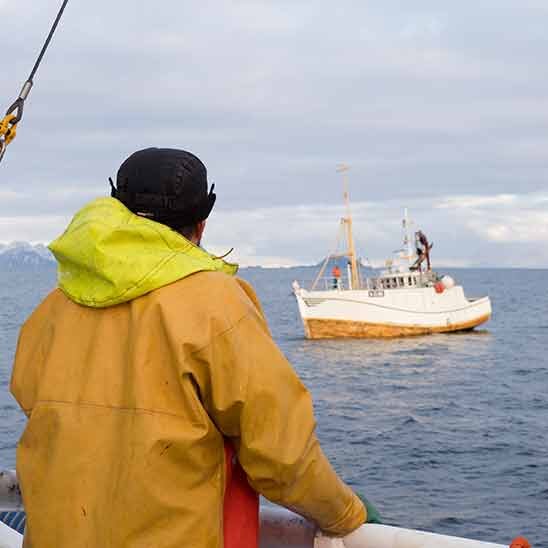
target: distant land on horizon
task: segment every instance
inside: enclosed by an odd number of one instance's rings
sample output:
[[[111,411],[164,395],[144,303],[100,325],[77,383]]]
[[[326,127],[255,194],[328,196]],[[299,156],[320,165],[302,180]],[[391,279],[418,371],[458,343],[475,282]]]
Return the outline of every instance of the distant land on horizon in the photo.
[[[20,241],[7,244],[0,243],[0,270],[35,269],[54,267],[56,263],[54,256],[44,244],[32,244],[28,242]],[[326,258],[322,258],[317,264],[265,266],[259,264],[242,266],[241,270],[268,269],[301,269],[305,268],[318,270],[323,264]],[[433,266],[435,270],[485,269],[528,270],[547,270],[547,268],[513,267],[515,268],[491,266],[454,266],[441,264]],[[362,265],[362,270],[370,272],[382,269],[385,266],[374,266],[373,268],[368,265]]]
[[[47,247],[42,244],[31,244],[27,242],[23,242],[19,241],[8,244],[0,244],[0,269],[12,270],[19,269],[38,269],[46,267],[55,266],[56,262],[54,257]]]

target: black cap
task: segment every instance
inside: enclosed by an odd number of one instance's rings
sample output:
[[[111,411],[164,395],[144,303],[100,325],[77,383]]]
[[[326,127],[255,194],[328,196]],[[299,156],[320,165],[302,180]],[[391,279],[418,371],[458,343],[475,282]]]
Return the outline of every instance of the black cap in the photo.
[[[134,213],[175,228],[192,225],[207,218],[213,208],[216,198],[213,184],[208,194],[207,171],[205,165],[193,154],[183,150],[150,148],[136,152],[123,162],[117,174],[117,187],[112,186],[112,197],[117,198]]]

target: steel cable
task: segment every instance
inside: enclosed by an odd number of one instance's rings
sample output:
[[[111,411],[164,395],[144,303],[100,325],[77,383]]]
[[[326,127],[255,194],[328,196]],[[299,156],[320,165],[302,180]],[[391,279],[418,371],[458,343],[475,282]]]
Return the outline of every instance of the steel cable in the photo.
[[[46,52],[56,31],[69,0],[64,0],[41,50],[28,78],[25,82],[21,91],[18,97],[13,104],[9,107],[3,120],[0,120],[0,128],[5,126],[5,130],[0,131],[0,162],[4,156],[7,146],[13,139],[16,133],[17,125],[22,119],[25,102],[29,95],[34,83],[34,78],[40,66]]]

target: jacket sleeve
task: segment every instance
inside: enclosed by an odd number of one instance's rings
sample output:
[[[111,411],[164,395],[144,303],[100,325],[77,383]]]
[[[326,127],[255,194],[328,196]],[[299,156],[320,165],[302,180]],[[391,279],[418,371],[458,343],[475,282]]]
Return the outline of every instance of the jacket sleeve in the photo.
[[[337,475],[322,451],[315,433],[315,422],[311,397],[289,363],[272,339],[256,298],[249,287],[245,285],[238,290],[245,295],[246,305],[241,307],[242,314],[212,339],[208,345],[193,354],[196,369],[206,373],[199,383],[204,406],[222,433],[233,441],[241,463],[253,488],[271,501],[289,508],[313,520],[326,533],[340,536],[350,533],[366,521],[366,511],[361,501]]]

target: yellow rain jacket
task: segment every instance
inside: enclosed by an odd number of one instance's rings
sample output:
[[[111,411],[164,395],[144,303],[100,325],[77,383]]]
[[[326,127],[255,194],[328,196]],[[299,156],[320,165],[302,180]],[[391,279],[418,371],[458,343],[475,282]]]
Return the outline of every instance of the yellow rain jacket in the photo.
[[[253,488],[269,499],[314,519],[323,530],[340,536],[350,532],[366,521],[365,508],[352,491],[338,478],[320,448],[316,435],[311,397],[272,339],[256,296],[248,284],[234,277],[236,267],[214,258],[167,227],[132,214],[117,199],[97,199],[78,213],[64,234],[50,246],[59,261],[59,285],[32,314],[21,330],[10,389],[29,419],[17,450],[17,468],[28,518],[26,548],[222,548],[223,497],[225,486],[224,438],[230,439]]]

